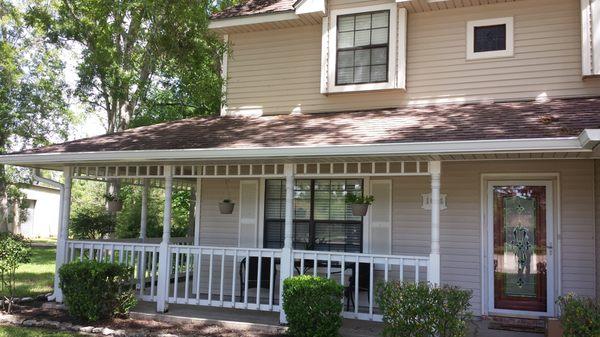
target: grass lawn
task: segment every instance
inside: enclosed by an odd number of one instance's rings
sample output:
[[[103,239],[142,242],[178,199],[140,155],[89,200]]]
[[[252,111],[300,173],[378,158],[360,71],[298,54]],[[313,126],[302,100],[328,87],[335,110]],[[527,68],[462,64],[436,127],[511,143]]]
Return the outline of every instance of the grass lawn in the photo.
[[[56,248],[32,247],[32,257],[30,263],[22,265],[17,271],[16,279],[16,297],[34,297],[38,295],[45,294],[52,292],[53,283],[55,268],[55,260]],[[0,337],[4,337],[1,333]]]
[[[31,328],[8,326],[0,326],[0,337],[60,337],[64,337],[83,336],[81,335],[68,332],[56,331],[35,328]]]

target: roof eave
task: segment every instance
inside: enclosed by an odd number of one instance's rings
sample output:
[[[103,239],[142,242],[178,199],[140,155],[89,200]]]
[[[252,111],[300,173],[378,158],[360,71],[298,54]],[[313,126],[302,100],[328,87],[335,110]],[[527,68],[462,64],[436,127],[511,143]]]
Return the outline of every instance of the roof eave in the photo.
[[[358,156],[460,154],[513,153],[574,152],[591,152],[600,142],[600,130],[586,130],[577,137],[543,138],[527,139],[507,139],[400,143],[347,145],[303,146],[293,146],[262,148],[221,148],[199,149],[147,150],[112,151],[62,153],[26,154],[20,154],[0,156],[0,164],[35,167],[39,166],[77,164],[88,164],[102,162],[148,162],[204,160],[229,160],[270,159]]]

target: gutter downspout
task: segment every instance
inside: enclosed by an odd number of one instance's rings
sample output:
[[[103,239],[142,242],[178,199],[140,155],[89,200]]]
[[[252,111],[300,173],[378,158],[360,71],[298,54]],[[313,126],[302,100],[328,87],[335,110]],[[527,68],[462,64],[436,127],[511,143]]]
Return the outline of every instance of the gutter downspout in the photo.
[[[64,185],[56,181],[42,177],[40,174],[40,169],[35,169],[32,175],[33,179],[38,182],[46,184],[59,189],[60,193],[60,200],[62,201],[64,198]],[[54,282],[53,293],[48,297],[48,301],[54,301],[56,298],[56,294],[58,290],[59,281],[58,270],[55,270]],[[59,209],[59,228],[62,223],[63,213],[63,203],[61,202]],[[60,234],[60,227],[58,230]]]

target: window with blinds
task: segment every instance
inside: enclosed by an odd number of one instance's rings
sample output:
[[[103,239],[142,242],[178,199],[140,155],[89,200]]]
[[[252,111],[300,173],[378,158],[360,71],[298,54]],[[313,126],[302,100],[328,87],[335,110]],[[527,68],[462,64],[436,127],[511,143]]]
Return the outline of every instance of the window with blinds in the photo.
[[[363,182],[359,179],[319,179],[317,180],[296,180],[294,188],[294,236],[293,241],[295,249],[301,249],[327,251],[362,252],[362,235],[363,221],[362,217],[353,216],[350,205],[345,202],[346,193],[363,194]],[[264,248],[279,248],[283,247],[284,233],[285,203],[285,180],[267,180],[265,188],[265,209]]]
[[[375,12],[337,16],[337,51],[336,74],[336,85],[388,82],[388,59],[390,15],[390,11],[379,11]]]

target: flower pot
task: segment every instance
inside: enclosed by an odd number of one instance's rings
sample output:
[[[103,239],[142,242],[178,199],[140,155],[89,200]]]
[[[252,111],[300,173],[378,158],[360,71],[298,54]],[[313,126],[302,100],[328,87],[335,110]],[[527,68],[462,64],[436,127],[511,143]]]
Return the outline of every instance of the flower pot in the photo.
[[[563,329],[560,320],[555,318],[551,318],[547,320],[546,336],[549,337],[562,337],[563,335]]]
[[[355,216],[365,216],[367,213],[369,205],[367,204],[353,204],[351,205],[352,213]]]
[[[123,208],[123,204],[121,201],[117,200],[109,200],[111,201],[107,201],[107,208],[110,213],[117,212],[121,211]]]
[[[227,202],[220,202],[219,205],[219,209],[221,214],[232,214],[233,212],[235,203]]]

